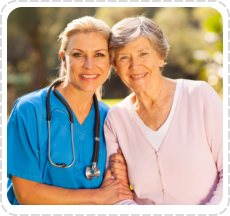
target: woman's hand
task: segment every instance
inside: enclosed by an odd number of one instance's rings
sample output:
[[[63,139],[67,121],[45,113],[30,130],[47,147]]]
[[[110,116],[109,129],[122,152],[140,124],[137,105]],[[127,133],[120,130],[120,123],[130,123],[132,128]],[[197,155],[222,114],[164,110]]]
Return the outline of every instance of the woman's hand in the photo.
[[[117,179],[112,179],[112,174],[110,170],[108,169],[106,173],[105,177],[100,188],[98,190],[99,192],[98,197],[100,200],[99,199],[99,204],[104,205],[114,204],[122,200],[130,199],[133,200],[133,194],[129,187],[129,185]]]
[[[118,154],[115,154],[111,156],[110,161],[110,169],[112,173],[113,176],[117,179],[122,181],[123,183],[128,184],[129,184],[128,173],[127,169],[127,165],[124,157],[121,150],[119,148],[118,150]]]

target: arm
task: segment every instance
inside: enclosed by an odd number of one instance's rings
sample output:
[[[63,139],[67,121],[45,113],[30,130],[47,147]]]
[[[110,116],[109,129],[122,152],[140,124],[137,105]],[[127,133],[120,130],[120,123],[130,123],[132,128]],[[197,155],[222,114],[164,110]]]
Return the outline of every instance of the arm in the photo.
[[[216,205],[220,203],[222,199],[223,195],[223,106],[222,102],[217,94],[212,87],[205,83],[204,88],[205,95],[203,99],[204,101],[204,124],[208,143],[214,159],[219,177],[219,181],[216,189],[213,193],[213,197],[211,199],[206,205]]]
[[[16,196],[19,203],[23,205],[63,205],[86,204],[98,204],[99,200],[96,199],[97,195],[96,195],[98,191],[96,190],[91,189],[81,190],[67,189],[59,187],[44,184],[28,180],[14,176],[12,176],[12,179],[14,191]]]
[[[68,189],[40,183],[28,180],[14,176],[12,176],[13,185],[16,196],[19,203],[25,205],[87,205],[98,205],[113,204],[121,200],[128,199],[132,199],[132,194],[128,187],[120,181],[111,179],[111,173],[112,172],[108,171],[102,184],[99,189]]]
[[[8,123],[7,130],[7,176],[13,180],[13,188],[16,196],[19,203],[24,204],[112,204],[124,199],[132,198],[132,194],[126,185],[122,184],[119,180],[112,180],[110,171],[107,172],[106,176],[99,189],[70,189],[44,184],[42,172],[40,169],[40,147],[39,147],[35,114],[32,105],[27,103],[21,107],[15,105]]]
[[[117,139],[113,132],[110,122],[108,117],[107,117],[104,124],[104,131],[106,142],[107,155],[106,168],[107,170],[109,167],[109,163],[110,159],[115,160],[119,159],[117,158],[123,159],[120,157],[116,158],[115,154],[117,153],[118,149],[120,149]],[[115,204],[118,205],[137,205],[137,203],[131,199],[126,199],[128,200],[123,200]],[[120,166],[119,166],[117,162],[115,166],[118,165],[121,170],[126,168],[127,170],[127,165],[124,166],[124,164]],[[115,176],[119,176],[120,175],[122,171],[116,171],[115,174]],[[112,171],[114,172],[114,164],[112,167]]]

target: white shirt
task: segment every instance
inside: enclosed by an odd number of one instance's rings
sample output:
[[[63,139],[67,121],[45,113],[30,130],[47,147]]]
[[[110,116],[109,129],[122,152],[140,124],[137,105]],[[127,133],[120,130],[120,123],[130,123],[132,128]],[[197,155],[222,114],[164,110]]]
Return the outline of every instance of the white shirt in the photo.
[[[146,126],[140,118],[134,109],[134,106],[132,106],[137,120],[145,134],[148,139],[155,149],[158,151],[166,135],[169,128],[174,115],[175,111],[179,96],[181,84],[181,80],[178,80],[176,86],[173,102],[170,113],[168,117],[162,126],[156,131],[153,130]],[[130,101],[132,104],[131,98],[130,96]]]

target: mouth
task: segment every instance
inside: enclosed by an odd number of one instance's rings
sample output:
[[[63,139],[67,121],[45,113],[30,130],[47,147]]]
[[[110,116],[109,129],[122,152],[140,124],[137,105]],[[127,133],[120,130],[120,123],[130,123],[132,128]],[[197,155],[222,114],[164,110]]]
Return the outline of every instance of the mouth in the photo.
[[[148,73],[147,71],[146,73],[135,75],[131,75],[130,77],[134,79],[137,79],[145,77]]]
[[[96,76],[100,76],[98,74],[94,75],[90,75],[83,74],[79,75],[83,78],[88,79],[92,79],[98,77]]]
[[[100,75],[98,74],[80,74],[78,75],[80,79],[84,81],[91,82],[97,79]]]

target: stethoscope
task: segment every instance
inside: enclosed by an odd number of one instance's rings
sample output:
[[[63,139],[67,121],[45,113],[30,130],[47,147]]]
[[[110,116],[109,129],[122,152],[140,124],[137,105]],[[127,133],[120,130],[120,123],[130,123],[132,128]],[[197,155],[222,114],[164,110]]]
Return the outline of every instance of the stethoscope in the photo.
[[[54,85],[58,85],[62,82],[62,78],[53,82],[50,86],[47,92],[46,100],[47,112],[48,130],[49,138],[48,153],[48,157],[51,164],[56,167],[61,168],[69,168],[74,164],[75,160],[75,151],[74,147],[73,130],[73,125],[74,121],[73,118],[73,114],[70,107],[67,103],[58,93],[54,87],[53,91],[55,96],[64,104],[68,111],[71,125],[71,136],[72,144],[73,160],[71,164],[67,166],[65,163],[58,163],[54,164],[51,159],[50,153],[50,149],[51,145],[50,146],[51,141],[50,134],[50,123],[51,119],[50,110],[50,93]],[[100,142],[99,144],[100,138],[99,139],[100,129],[100,115],[99,111],[97,98],[95,94],[93,95],[94,107],[95,105],[96,121],[95,134],[94,147],[93,160],[92,165],[86,167],[86,178],[89,180],[93,179],[93,177],[99,178],[98,177],[100,176],[100,172],[99,168],[97,168],[99,153],[99,148]]]

